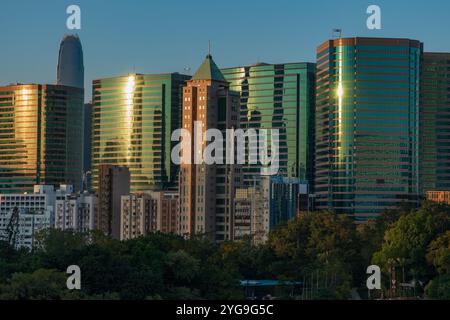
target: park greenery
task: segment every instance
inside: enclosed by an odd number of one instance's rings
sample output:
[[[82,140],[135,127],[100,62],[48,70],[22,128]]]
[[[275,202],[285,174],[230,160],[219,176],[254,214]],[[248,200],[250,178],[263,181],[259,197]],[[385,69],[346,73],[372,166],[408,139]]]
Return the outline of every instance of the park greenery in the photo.
[[[419,209],[403,207],[385,213],[378,219],[363,225],[354,224],[348,217],[330,212],[316,212],[303,215],[271,232],[266,245],[252,246],[250,238],[244,241],[215,244],[200,236],[187,240],[177,236],[158,233],[132,240],[120,241],[109,238],[97,232],[82,234],[68,231],[48,230],[39,234],[36,247],[31,251],[23,249],[15,250],[5,242],[0,242],[0,299],[212,299],[246,299],[245,292],[240,285],[240,280],[249,279],[253,280],[264,279],[305,283],[305,287],[298,290],[292,290],[284,285],[273,294],[281,299],[349,299],[353,288],[357,288],[363,298],[367,297],[366,270],[369,265],[379,265],[382,271],[382,290],[372,293],[371,298],[423,297],[429,299],[450,299],[450,206],[425,201]],[[66,270],[69,265],[78,265],[82,271],[82,290],[68,290],[66,286],[67,275]],[[397,287],[392,290],[392,279],[396,279]]]

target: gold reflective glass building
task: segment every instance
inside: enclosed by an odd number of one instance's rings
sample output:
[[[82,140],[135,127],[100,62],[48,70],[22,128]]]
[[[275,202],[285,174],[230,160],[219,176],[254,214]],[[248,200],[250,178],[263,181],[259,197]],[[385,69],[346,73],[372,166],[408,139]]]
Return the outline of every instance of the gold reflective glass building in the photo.
[[[0,193],[12,193],[33,192],[33,185],[42,184],[56,185],[63,184],[72,184],[76,190],[81,188],[83,150],[82,146],[83,118],[83,107],[84,91],[81,89],[57,85],[23,84],[8,85],[0,88]]]
[[[104,164],[115,165],[129,168],[131,176],[131,192],[150,190],[158,190],[176,185],[177,181],[178,168],[171,162],[171,149],[177,142],[171,142],[172,131],[181,127],[180,111],[181,107],[181,88],[190,77],[176,73],[170,74],[150,75],[136,74],[95,80],[93,84],[92,135],[92,165],[93,189],[98,190],[98,166]]]

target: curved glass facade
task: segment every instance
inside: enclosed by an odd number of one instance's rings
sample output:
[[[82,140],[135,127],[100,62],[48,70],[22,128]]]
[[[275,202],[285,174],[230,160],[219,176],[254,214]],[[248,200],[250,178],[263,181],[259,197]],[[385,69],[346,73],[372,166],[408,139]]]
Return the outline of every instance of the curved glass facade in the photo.
[[[420,170],[421,192],[423,196],[429,191],[450,191],[450,53],[424,53],[423,60],[421,82],[420,139]]]
[[[230,84],[230,89],[240,93],[241,97],[240,120],[240,129],[279,129],[279,175],[286,177],[295,177],[305,181],[313,182],[313,164],[314,100],[315,63],[266,64],[262,63],[257,65],[222,69],[223,75]],[[260,176],[260,164],[245,164],[242,169],[245,186],[253,186],[254,176]]]
[[[28,85],[13,85],[0,88],[0,193],[14,193],[33,192],[33,186],[37,184],[57,185],[62,184],[72,184],[77,191],[81,188],[83,156],[83,104],[84,94],[83,89],[74,88],[56,85],[43,85],[32,84]]]
[[[172,147],[177,143],[171,141],[171,135],[172,131],[181,127],[181,88],[189,77],[181,74],[169,74],[153,75],[131,74],[132,75],[96,80],[93,83],[92,130],[92,159],[93,187],[96,191],[98,187],[98,167],[102,164],[116,165],[129,168],[131,176],[131,192],[150,190],[157,190],[176,185],[178,169],[171,161],[170,155]]]
[[[57,84],[62,85],[70,86],[78,88],[84,88],[84,70],[83,55],[82,46],[79,37],[76,35],[66,35],[61,42],[59,52],[58,58],[57,75]]]
[[[419,190],[418,161],[419,149],[419,90],[422,44],[418,41],[402,39],[352,38],[328,41],[317,48],[316,120],[315,187],[317,209],[331,209],[351,216],[358,221],[363,221],[377,216],[385,210],[394,207],[402,202],[416,201]]]

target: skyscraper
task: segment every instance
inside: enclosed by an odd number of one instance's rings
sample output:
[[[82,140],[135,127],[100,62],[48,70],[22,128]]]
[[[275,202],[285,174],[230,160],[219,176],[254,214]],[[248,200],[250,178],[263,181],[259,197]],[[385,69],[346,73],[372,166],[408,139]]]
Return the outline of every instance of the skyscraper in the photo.
[[[173,131],[181,127],[181,90],[186,80],[191,77],[177,73],[154,75],[132,74],[125,76],[94,80],[93,85],[92,128],[92,155],[93,189],[98,190],[98,165],[106,164],[129,167],[131,177],[131,193],[149,190],[158,190],[177,186],[178,167],[171,160],[171,151],[176,142],[171,142],[171,135]]]
[[[83,187],[87,190],[91,190],[92,185],[91,173],[92,168],[91,164],[92,158],[92,103],[88,103],[84,105],[84,120],[83,143],[83,183],[84,183]]]
[[[422,48],[422,42],[406,39],[358,38],[346,38],[327,41],[318,47],[317,56],[315,181],[316,209],[333,209],[337,212],[346,214],[358,221],[364,221],[377,216],[387,209],[392,208],[402,202],[416,202],[419,191],[419,88]]]
[[[77,191],[81,189],[83,154],[82,144],[83,126],[83,90],[59,85],[18,84],[0,87],[0,113],[2,130],[0,132],[0,193],[12,193],[33,192],[33,185],[42,184],[56,185],[65,184],[72,184]]]
[[[424,195],[429,191],[450,191],[450,53],[429,53],[425,52],[423,56],[420,89],[421,87],[420,120],[420,188],[421,194]]]
[[[84,72],[83,55],[82,46],[79,37],[76,35],[66,35],[61,42],[59,52],[58,58],[57,73],[57,84],[79,88],[84,88]]]
[[[179,234],[186,236],[197,234],[203,234],[215,241],[232,240],[234,205],[233,200],[238,177],[237,166],[230,164],[219,164],[207,165],[205,162],[194,164],[195,154],[203,154],[209,142],[204,141],[197,147],[195,142],[196,132],[195,122],[202,125],[200,135],[204,136],[207,129],[220,129],[225,137],[225,129],[237,128],[239,123],[239,93],[230,90],[229,85],[209,53],[206,58],[195,74],[183,89],[182,128],[189,131],[191,149],[181,151],[189,153],[193,163],[181,163],[180,174],[179,195],[180,207]]]
[[[300,63],[272,64],[260,63],[255,65],[222,69],[223,76],[230,84],[230,89],[239,92],[241,96],[240,119],[240,129],[279,129],[279,170],[278,174],[287,177],[295,177],[312,184],[313,179],[314,134],[315,63]],[[244,182],[246,186],[252,186],[254,177],[260,174],[261,164],[253,164],[247,163],[242,168]]]

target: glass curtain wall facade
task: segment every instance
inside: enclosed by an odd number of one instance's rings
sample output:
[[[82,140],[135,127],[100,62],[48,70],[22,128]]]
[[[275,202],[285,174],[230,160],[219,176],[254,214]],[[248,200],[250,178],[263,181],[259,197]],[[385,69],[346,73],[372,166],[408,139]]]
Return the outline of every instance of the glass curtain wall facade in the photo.
[[[171,161],[171,149],[177,142],[171,142],[172,131],[181,127],[181,88],[189,76],[174,73],[155,75],[132,74],[125,76],[94,80],[93,85],[92,138],[92,167],[93,189],[98,190],[98,166],[104,164],[115,165],[129,168],[131,176],[131,192],[135,192],[176,187],[177,182],[178,168]]]
[[[230,90],[239,92],[241,96],[240,119],[240,128],[245,130],[252,129],[279,129],[279,175],[298,178],[304,181],[313,182],[314,127],[315,75],[315,64],[310,63],[267,64],[262,63],[256,65],[230,68],[226,68],[221,70],[225,78],[230,84]],[[253,186],[255,176],[260,176],[261,164],[250,164],[246,163],[242,168],[244,186],[249,187]]]
[[[450,191],[450,53],[424,53],[422,65],[421,92],[420,129],[420,187],[422,196],[425,196],[428,191]]]
[[[83,107],[84,93],[83,89],[69,87],[57,85],[20,84],[0,87],[0,193],[14,193],[33,192],[34,185],[43,184],[53,185],[70,184],[74,186],[75,190],[80,190],[82,181],[83,151]]]
[[[403,39],[358,38],[329,40],[317,48],[317,55],[315,183],[316,209],[331,209],[351,216],[358,222],[379,216],[383,211],[394,207],[403,202],[416,202],[419,191],[418,161],[419,157],[419,89],[421,58],[423,47],[419,41]]]
[[[57,73],[57,85],[63,85],[70,86],[80,88],[84,88],[84,71],[83,52],[81,43],[80,38],[76,35],[66,35],[61,42],[59,52],[58,58]]]

